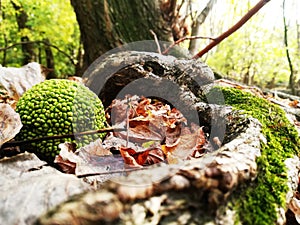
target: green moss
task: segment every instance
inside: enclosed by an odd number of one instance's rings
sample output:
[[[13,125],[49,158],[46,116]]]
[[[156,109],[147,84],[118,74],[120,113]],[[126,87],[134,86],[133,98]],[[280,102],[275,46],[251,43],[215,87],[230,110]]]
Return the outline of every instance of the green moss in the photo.
[[[262,155],[257,159],[258,169],[258,175],[255,181],[248,184],[243,187],[241,192],[234,194],[234,203],[235,209],[238,213],[238,217],[242,224],[260,225],[265,224],[267,225],[275,223],[277,216],[276,209],[279,206],[286,208],[285,202],[286,194],[288,190],[287,183],[287,174],[284,162],[287,158],[299,155],[299,149],[298,147],[300,143],[298,134],[295,128],[287,119],[283,110],[279,107],[262,98],[256,97],[249,93],[232,88],[227,88],[215,87],[207,94],[210,95],[222,91],[226,105],[231,105],[235,109],[240,110],[244,113],[258,119],[262,125],[262,133],[266,136],[267,143],[262,145],[261,151]]]

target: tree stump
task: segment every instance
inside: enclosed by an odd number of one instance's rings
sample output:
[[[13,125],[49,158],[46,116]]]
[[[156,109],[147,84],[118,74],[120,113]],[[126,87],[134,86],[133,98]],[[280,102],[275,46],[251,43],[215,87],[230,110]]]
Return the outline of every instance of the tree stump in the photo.
[[[190,121],[196,122],[208,128],[209,140],[214,147],[214,151],[208,152],[200,158],[186,161],[175,165],[158,165],[145,170],[132,172],[104,183],[100,189],[75,196],[39,218],[36,224],[68,224],[72,221],[77,224],[240,224],[241,215],[237,215],[235,205],[235,199],[244,197],[239,195],[241,189],[247,189],[256,178],[258,173],[257,160],[261,155],[261,146],[268,143],[262,132],[262,124],[256,119],[245,115],[241,112],[224,105],[224,100],[221,92],[217,92],[212,96],[206,95],[212,86],[214,81],[212,71],[204,63],[193,60],[181,60],[174,57],[145,52],[128,52],[117,53],[98,59],[88,70],[84,76],[89,78],[87,84],[91,89],[98,93],[105,106],[109,105],[114,98],[131,94],[161,98],[180,110]],[[298,185],[297,177],[299,166],[299,160],[296,156],[286,161],[288,172],[288,178],[287,183],[290,188],[286,196],[287,205]],[[277,218],[272,222],[279,224],[285,224],[285,209],[281,206],[277,206]],[[216,138],[223,144],[220,148],[215,142]]]

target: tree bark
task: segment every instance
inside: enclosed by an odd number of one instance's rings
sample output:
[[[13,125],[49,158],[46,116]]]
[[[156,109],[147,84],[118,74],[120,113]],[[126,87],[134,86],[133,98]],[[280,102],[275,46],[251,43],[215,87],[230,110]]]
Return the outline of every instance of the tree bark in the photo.
[[[298,21],[296,22],[297,32],[297,51],[298,49],[297,54],[300,55],[300,25]]]
[[[172,7],[170,6],[163,5],[161,0],[147,0],[143,1],[137,0],[128,1],[110,0],[71,0],[71,3],[74,8],[80,28],[82,41],[85,53],[83,67],[86,68],[97,58],[109,50],[127,43],[145,40],[153,40],[153,36],[149,30],[153,30],[159,41],[173,41],[172,30],[169,23],[166,19],[163,10],[169,10],[161,7]]]
[[[284,41],[286,52],[286,54],[290,71],[289,84],[288,88],[290,88],[293,95],[295,94],[295,81],[293,65],[291,59],[289,51],[288,38],[288,26],[286,21],[285,10],[285,0],[283,0],[283,4],[282,8],[283,12],[284,32]]]
[[[216,2],[216,0],[210,0],[207,4],[206,6],[201,12],[196,19],[192,26],[192,36],[198,36],[200,33],[200,28],[201,26],[205,21],[210,11],[212,10],[213,6]],[[199,41],[200,40],[195,39],[190,41],[189,49],[192,55],[196,54],[197,53],[197,49]]]
[[[49,78],[55,78],[55,72],[54,74],[55,66],[55,65],[53,53],[51,48],[50,45],[51,44],[49,39],[47,38],[43,41],[48,45],[45,45],[46,64],[48,69],[50,69],[50,71],[47,77],[47,78],[51,79]]]
[[[34,49],[34,45],[31,41],[30,43],[30,39],[27,35],[23,35],[21,38],[22,47],[23,55],[23,63],[24,65],[29,63],[30,62],[35,61],[36,57],[36,55]],[[19,4],[15,2],[12,0],[11,2],[16,12],[16,18],[18,26],[20,31],[26,29],[30,29],[30,26],[27,24],[28,20],[28,16],[21,4]]]

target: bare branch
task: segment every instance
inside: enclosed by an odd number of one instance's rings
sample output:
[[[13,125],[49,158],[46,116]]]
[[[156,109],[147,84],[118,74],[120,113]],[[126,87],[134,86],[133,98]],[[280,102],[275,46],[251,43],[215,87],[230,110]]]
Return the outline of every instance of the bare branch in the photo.
[[[156,33],[152,30],[150,30],[151,33],[154,37],[155,42],[157,46],[157,50],[159,54],[161,54],[161,50],[160,46]]]
[[[164,55],[167,54],[170,50],[171,49],[175,46],[182,42],[186,40],[202,39],[208,39],[214,41],[215,39],[210,37],[200,36],[191,36],[189,37],[184,37],[178,40],[171,45],[165,50],[163,50],[165,51],[161,53]]]
[[[229,36],[236,31],[241,27],[254,15],[267,3],[271,0],[260,0],[253,8],[248,11],[246,15],[245,15],[233,26],[216,38],[208,45],[194,56],[193,55],[193,59],[197,59],[201,57],[210,50],[221,42]]]
[[[58,47],[52,44],[48,43],[45,41],[24,41],[26,42],[21,42],[15,43],[6,47],[0,48],[0,51],[5,51],[19,45],[28,44],[43,44],[47,46],[51,47],[55,49],[59,52],[66,56],[70,61],[73,65],[77,65],[76,64],[71,56],[67,53],[62,50]]]

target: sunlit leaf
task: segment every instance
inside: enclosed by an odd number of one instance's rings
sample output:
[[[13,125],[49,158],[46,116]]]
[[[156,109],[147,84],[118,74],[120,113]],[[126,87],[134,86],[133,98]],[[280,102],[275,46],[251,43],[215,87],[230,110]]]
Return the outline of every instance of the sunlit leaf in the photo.
[[[136,152],[134,149],[123,147],[120,150],[120,152],[125,162],[125,164],[136,167],[138,167],[142,166],[145,162],[148,156],[149,152],[149,150],[146,150],[142,152]]]

